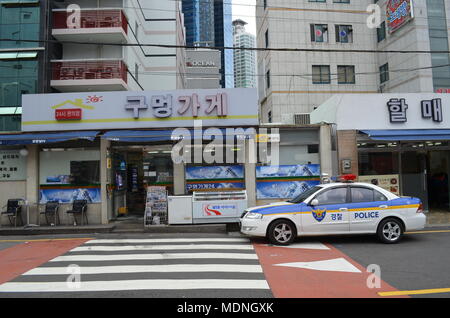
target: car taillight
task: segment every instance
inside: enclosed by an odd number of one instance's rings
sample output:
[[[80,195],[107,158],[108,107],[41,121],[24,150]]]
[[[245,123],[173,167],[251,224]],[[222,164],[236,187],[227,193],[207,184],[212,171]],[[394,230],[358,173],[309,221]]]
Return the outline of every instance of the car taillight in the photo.
[[[423,213],[423,204],[422,203],[420,204],[419,205],[418,209],[416,213]]]

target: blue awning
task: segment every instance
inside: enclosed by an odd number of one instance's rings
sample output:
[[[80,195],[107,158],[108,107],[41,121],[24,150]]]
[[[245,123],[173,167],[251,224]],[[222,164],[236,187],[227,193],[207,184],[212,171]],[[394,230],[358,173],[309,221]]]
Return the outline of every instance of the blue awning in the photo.
[[[73,132],[44,133],[34,133],[12,134],[8,134],[0,135],[0,145],[19,145],[38,144],[42,144],[62,142],[72,140],[82,139],[86,140],[93,141],[99,133],[99,131],[75,131]]]
[[[228,137],[226,128],[218,128],[216,129],[208,129],[201,131],[200,130],[196,131],[192,129],[188,129],[184,130],[189,134],[179,134],[173,130],[147,130],[149,131],[141,130],[127,130],[109,131],[103,134],[102,138],[113,141],[128,142],[147,142],[176,141],[182,138],[189,138],[190,140],[200,138],[206,139],[205,137],[217,138],[217,134],[220,132],[224,137]],[[254,129],[252,130],[245,130],[246,138],[252,137],[256,134]],[[232,138],[236,138],[235,134]]]
[[[450,140],[450,130],[436,130],[430,129],[428,130],[365,130],[361,132],[367,135],[373,140],[388,141],[417,141],[446,140]]]

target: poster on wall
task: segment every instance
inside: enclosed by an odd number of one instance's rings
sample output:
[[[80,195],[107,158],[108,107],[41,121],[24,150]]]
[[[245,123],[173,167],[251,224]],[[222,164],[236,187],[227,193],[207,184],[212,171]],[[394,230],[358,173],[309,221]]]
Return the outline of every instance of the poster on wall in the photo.
[[[314,186],[320,184],[320,164],[306,164],[304,165],[292,165],[270,166],[258,166],[256,169],[256,174],[257,180],[256,185],[257,195],[257,199],[289,199],[293,198]]]
[[[414,13],[413,0],[389,0],[386,7],[386,14],[387,22],[389,33],[392,33],[398,30],[408,22],[414,18]]]
[[[0,181],[21,181],[26,180],[26,157],[21,155],[19,150],[2,150],[0,153]]]
[[[203,190],[228,189],[245,189],[244,174],[244,170],[243,166],[236,165],[234,166],[194,166],[186,168],[186,189],[188,192],[193,191]]]
[[[267,182],[257,182],[257,199],[291,199],[295,197],[314,186],[320,184],[320,180],[308,181],[289,181]]]
[[[397,195],[400,195],[399,176],[400,175],[370,175],[368,176],[359,176],[358,179],[359,182],[370,183],[378,186],[384,189]]]
[[[270,166],[258,166],[256,169],[256,178],[282,177],[301,177],[320,176],[320,164],[306,164],[304,165],[292,165]]]
[[[62,188],[56,189],[45,188],[41,188],[40,193],[40,198],[39,203],[44,204],[50,201],[57,201],[63,204],[68,204],[73,203],[74,200],[87,200],[88,203],[101,203],[101,188],[70,188],[66,189]]]

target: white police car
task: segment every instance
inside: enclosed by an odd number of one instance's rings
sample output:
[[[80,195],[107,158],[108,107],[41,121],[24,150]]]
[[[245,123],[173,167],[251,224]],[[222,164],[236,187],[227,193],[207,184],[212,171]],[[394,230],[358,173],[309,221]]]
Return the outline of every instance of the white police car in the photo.
[[[311,188],[289,201],[246,209],[240,220],[242,233],[251,236],[267,237],[271,243],[278,245],[286,245],[292,243],[297,236],[320,235],[355,234],[375,233],[383,243],[395,243],[399,241],[405,231],[422,229],[425,227],[426,219],[420,199],[411,197],[400,197],[375,185],[363,183],[351,183],[346,182],[322,184]]]

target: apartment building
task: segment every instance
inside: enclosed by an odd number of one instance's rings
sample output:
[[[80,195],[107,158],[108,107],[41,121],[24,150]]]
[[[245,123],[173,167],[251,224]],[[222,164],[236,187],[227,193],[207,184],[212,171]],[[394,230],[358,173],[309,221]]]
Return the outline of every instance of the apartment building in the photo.
[[[93,1],[82,0],[66,1],[17,1],[9,0],[0,2],[0,38],[12,41],[0,41],[0,131],[20,131],[22,94],[115,91],[134,91],[166,89],[181,89],[185,87],[185,53],[182,47],[174,46],[185,46],[185,36],[183,16],[181,12],[181,4],[174,1],[105,0]],[[155,43],[174,47],[139,46],[135,44]]]
[[[256,78],[256,51],[252,50],[235,50],[234,55],[234,81],[235,87],[250,88],[256,88],[257,83]],[[233,23],[234,45],[235,47],[252,48],[256,47],[256,36],[246,31],[245,26],[247,23],[240,19],[236,19]]]

